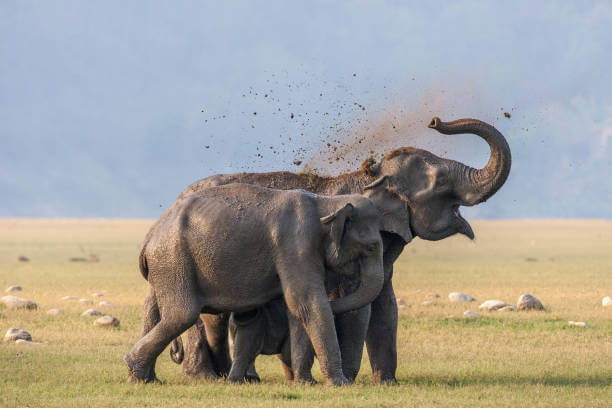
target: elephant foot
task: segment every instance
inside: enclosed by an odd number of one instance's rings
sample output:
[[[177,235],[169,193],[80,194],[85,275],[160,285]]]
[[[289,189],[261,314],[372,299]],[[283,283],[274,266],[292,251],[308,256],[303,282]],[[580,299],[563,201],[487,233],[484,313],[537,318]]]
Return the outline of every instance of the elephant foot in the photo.
[[[244,378],[246,382],[251,383],[260,383],[261,381],[260,377],[256,374],[255,375],[251,374],[247,374]]]
[[[326,381],[326,385],[329,386],[334,386],[336,387],[348,385],[350,384],[349,380],[343,375],[338,377],[332,378],[328,378]]]
[[[374,378],[374,383],[386,385],[399,385],[398,381],[397,380],[394,375],[390,374],[375,373],[373,374]]]
[[[294,376],[293,380],[291,382],[295,384],[309,385],[313,385],[317,384],[317,381],[311,376],[310,375],[306,376],[301,376],[297,375],[299,376]]]
[[[154,369],[154,363],[144,363],[146,364],[137,363],[128,353],[124,357],[124,361],[128,368],[128,382],[133,383],[161,383],[161,381],[156,377]]]
[[[217,374],[213,371],[209,370],[200,370],[198,371],[183,371],[183,376],[187,377],[188,378],[200,380],[209,380],[217,381],[222,379],[222,377]]]

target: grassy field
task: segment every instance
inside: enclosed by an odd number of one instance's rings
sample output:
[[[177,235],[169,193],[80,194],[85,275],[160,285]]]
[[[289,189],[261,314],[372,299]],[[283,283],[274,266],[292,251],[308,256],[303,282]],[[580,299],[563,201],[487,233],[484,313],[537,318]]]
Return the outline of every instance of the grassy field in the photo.
[[[400,310],[398,386],[374,386],[366,354],[356,386],[338,388],[286,385],[277,358],[262,356],[256,361],[263,383],[239,386],[186,379],[165,352],[158,360],[157,373],[163,385],[131,385],[126,382],[127,370],[121,358],[138,339],[141,321],[140,310],[148,286],[138,272],[137,259],[140,244],[152,220],[46,220],[0,219],[0,289],[19,284],[25,290],[13,294],[38,302],[38,311],[14,311],[0,305],[0,329],[2,336],[11,326],[26,329],[41,346],[31,346],[0,342],[0,406],[110,406],[376,406],[491,406],[612,407],[612,308],[604,309],[600,299],[612,293],[612,221],[514,221],[474,222],[475,242],[457,236],[434,244],[418,240],[409,245],[396,265],[394,284],[397,294],[407,305]],[[480,301],[497,298],[514,304],[521,293],[531,293],[544,303],[545,312],[485,312],[479,321],[463,318],[465,309],[477,311]],[[93,327],[94,317],[79,316],[88,306],[60,299],[66,295],[112,302],[112,308],[95,307],[119,318],[122,324],[116,329]],[[449,303],[447,294],[457,290],[474,296],[477,303]],[[99,263],[73,263],[68,258],[98,254]],[[442,295],[435,305],[422,306],[428,292]],[[587,321],[588,329],[568,327],[568,320]],[[65,314],[55,317],[46,315],[49,308],[62,308]],[[29,256],[31,262],[17,262],[18,255]],[[105,293],[102,299],[91,298],[94,292]],[[313,371],[317,379],[322,378],[316,366]]]

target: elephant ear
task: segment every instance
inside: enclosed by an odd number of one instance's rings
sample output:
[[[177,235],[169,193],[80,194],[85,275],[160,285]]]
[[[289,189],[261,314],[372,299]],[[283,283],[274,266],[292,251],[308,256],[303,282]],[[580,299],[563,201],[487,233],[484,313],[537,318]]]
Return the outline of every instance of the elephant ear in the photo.
[[[330,244],[330,255],[337,258],[339,255],[342,239],[346,229],[346,225],[350,220],[354,208],[352,204],[348,203],[343,207],[337,210],[333,213],[319,219],[321,223],[329,226]]]
[[[372,183],[364,188],[364,194],[376,207],[381,215],[383,227],[383,231],[394,233],[400,236],[407,243],[413,239],[413,236],[410,225],[410,213],[407,202],[401,198],[394,189],[389,186],[389,177],[385,175],[376,180]]]

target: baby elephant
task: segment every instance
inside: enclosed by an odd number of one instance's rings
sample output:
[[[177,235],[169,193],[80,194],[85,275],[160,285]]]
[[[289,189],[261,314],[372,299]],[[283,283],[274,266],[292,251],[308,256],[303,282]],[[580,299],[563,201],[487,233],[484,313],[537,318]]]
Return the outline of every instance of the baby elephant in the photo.
[[[382,246],[381,235],[382,221],[377,209],[367,198],[357,195],[325,197],[299,190],[283,191],[243,184],[231,184],[205,189],[198,194],[180,199],[162,215],[148,233],[140,257],[140,270],[151,287],[146,303],[144,322],[152,322],[143,329],[143,336],[124,358],[132,381],[156,381],[154,368],[157,357],[171,341],[196,322],[200,313],[245,312],[259,308],[271,300],[282,296],[290,313],[303,325],[319,360],[320,366],[327,383],[335,385],[346,384],[334,322],[333,314],[358,309],[370,303],[380,293],[383,283]],[[325,287],[326,272],[341,275],[359,276],[359,288],[349,295],[329,302]]]

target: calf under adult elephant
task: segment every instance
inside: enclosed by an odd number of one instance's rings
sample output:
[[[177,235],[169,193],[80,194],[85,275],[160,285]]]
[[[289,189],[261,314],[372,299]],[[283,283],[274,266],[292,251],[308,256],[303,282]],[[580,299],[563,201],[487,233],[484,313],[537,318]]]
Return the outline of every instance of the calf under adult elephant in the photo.
[[[473,238],[472,230],[459,211],[459,206],[472,206],[485,201],[495,193],[506,181],[511,167],[511,151],[503,135],[492,126],[476,119],[461,119],[446,123],[435,117],[428,126],[444,134],[472,133],[481,137],[489,144],[491,153],[489,161],[483,169],[474,169],[459,162],[439,157],[427,151],[410,147],[396,149],[383,157],[379,164],[364,166],[355,172],[329,178],[308,174],[298,174],[287,172],[261,173],[243,173],[213,176],[194,183],[185,189],[178,198],[198,193],[205,187],[236,182],[248,183],[282,189],[294,189],[299,188],[326,195],[362,193],[368,185],[374,194],[371,198],[383,215],[383,260],[385,272],[385,283],[382,291],[369,308],[336,316],[336,321],[345,374],[349,379],[354,379],[360,367],[364,337],[375,381],[395,381],[396,361],[397,306],[392,284],[393,265],[406,243],[416,236],[426,240],[439,240],[457,233]],[[184,375],[205,378],[227,375],[231,365],[227,335],[228,315],[203,315],[201,321],[186,332]],[[366,321],[365,326],[354,322]]]
[[[180,199],[160,217],[147,235],[140,257],[141,272],[150,285],[149,305],[156,305],[145,310],[143,336],[124,358],[132,381],[155,382],[155,362],[157,357],[171,341],[196,322],[200,313],[245,312],[262,306],[282,295],[290,313],[303,324],[319,359],[321,369],[328,383],[339,386],[348,382],[342,372],[341,357],[332,313],[341,313],[363,307],[377,297],[383,285],[382,242],[380,231],[383,227],[379,212],[368,199],[359,195],[318,196],[302,191],[284,191],[244,184],[233,184],[204,189],[197,194]],[[353,293],[330,302],[324,286],[327,272],[359,278],[359,286]]]

